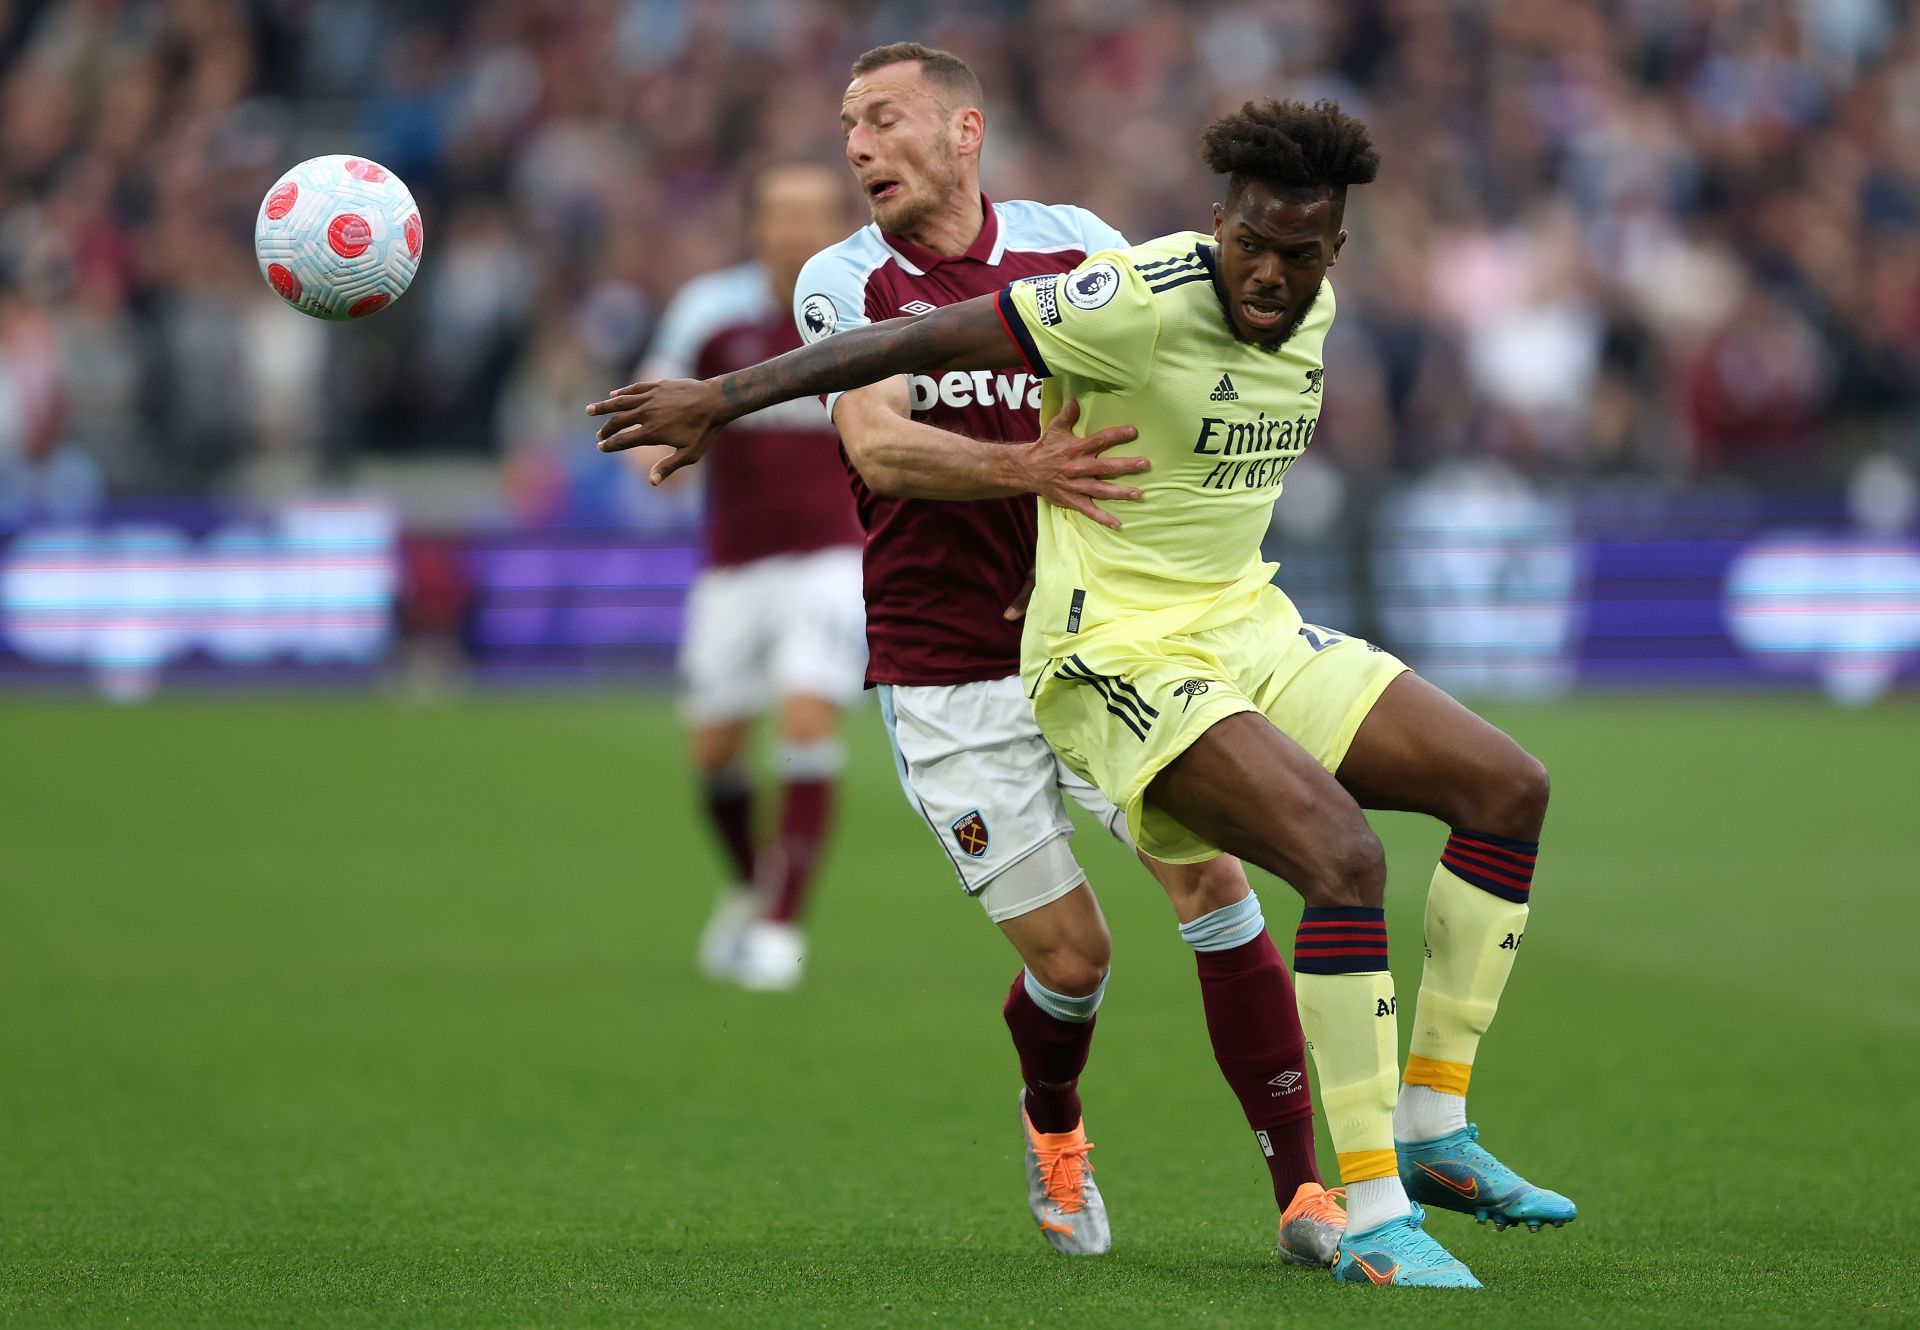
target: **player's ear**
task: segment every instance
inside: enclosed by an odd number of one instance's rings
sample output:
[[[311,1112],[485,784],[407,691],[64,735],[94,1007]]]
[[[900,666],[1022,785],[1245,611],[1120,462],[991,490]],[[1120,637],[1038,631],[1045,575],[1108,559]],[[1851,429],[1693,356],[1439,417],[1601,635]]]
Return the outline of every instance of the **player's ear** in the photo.
[[[1340,252],[1347,238],[1348,234],[1343,227],[1337,234],[1332,249],[1332,255],[1327,266],[1332,267],[1337,263]]]
[[[1222,203],[1217,202],[1212,205],[1213,229],[1213,237],[1217,244],[1223,240],[1224,226],[1226,210]]]
[[[984,115],[978,108],[968,107],[957,113],[955,125],[957,139],[956,148],[961,155],[977,155],[982,147],[984,136]]]

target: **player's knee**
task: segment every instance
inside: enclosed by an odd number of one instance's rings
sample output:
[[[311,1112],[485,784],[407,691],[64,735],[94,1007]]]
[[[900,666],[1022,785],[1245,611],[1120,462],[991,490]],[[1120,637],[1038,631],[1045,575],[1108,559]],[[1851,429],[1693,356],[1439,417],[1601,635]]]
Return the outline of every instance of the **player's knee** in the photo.
[[[1245,872],[1239,860],[1230,855],[1223,854],[1211,860],[1181,867],[1163,866],[1156,871],[1179,919],[1193,919],[1236,904],[1247,897],[1250,890]]]
[[[1233,905],[1244,899],[1250,890],[1245,873],[1239,861],[1231,856],[1223,855],[1206,863],[1197,877],[1192,903],[1202,914]]]
[[[1110,956],[1098,956],[1082,953],[1064,953],[1047,957],[1039,967],[1029,963],[1029,968],[1040,983],[1050,990],[1064,995],[1078,997],[1090,994],[1097,990],[1108,975]]]
[[[1470,825],[1471,829],[1523,840],[1537,840],[1545,821],[1550,795],[1551,783],[1546,766],[1529,754],[1519,750],[1515,760],[1504,765],[1482,810]]]
[[[786,699],[781,708],[778,723],[779,738],[782,742],[798,746],[806,746],[833,741],[838,727],[839,714],[837,706],[828,699],[810,695],[797,694]]]
[[[1096,930],[1086,930],[1042,949],[1030,949],[1025,958],[1028,969],[1043,986],[1059,994],[1078,997],[1093,993],[1107,977],[1111,960],[1111,936],[1104,926]]]
[[[747,737],[746,728],[741,725],[728,724],[696,728],[690,738],[690,754],[694,767],[704,774],[710,775],[743,768]]]
[[[1377,835],[1361,820],[1359,825],[1330,838],[1305,875],[1306,881],[1297,885],[1307,905],[1317,907],[1344,906],[1381,907],[1385,901],[1386,861],[1383,847]]]

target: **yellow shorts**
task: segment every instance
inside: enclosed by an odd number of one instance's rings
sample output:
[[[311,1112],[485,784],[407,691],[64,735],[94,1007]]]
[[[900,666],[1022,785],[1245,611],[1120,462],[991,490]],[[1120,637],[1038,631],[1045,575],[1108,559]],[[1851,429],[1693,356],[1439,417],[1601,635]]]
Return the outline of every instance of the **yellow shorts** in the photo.
[[[1331,772],[1338,769],[1360,725],[1388,684],[1408,667],[1395,656],[1361,639],[1303,623],[1286,594],[1270,585],[1251,615],[1222,627],[1150,641],[1096,645],[1047,663],[1032,686],[1035,715],[1042,733],[1069,768],[1100,789],[1125,815],[1138,848],[1162,862],[1192,864],[1222,852],[1144,799],[1151,780],[1211,726],[1232,714],[1257,710]]]

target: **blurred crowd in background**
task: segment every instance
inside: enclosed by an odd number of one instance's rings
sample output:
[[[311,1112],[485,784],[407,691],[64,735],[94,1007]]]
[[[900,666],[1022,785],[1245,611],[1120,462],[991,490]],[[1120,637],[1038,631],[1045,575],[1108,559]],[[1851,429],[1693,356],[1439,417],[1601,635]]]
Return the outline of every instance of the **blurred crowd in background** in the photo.
[[[1331,96],[1372,122],[1384,169],[1353,201],[1320,451],[1351,478],[1419,473],[1456,458],[1489,458],[1545,483],[1608,476],[1832,488],[1866,455],[1920,456],[1920,31],[1897,0],[1020,0],[953,6],[922,0],[412,0],[0,0],[0,508],[86,506],[103,495],[282,493],[362,479],[370,469],[445,458],[496,474],[502,512],[529,519],[638,520],[658,498],[636,489],[618,510],[581,407],[630,373],[665,302],[685,279],[740,258],[742,180],[769,156],[839,158],[838,103],[850,60],[869,45],[911,37],[963,53],[988,90],[985,184],[991,195],[1084,203],[1136,238],[1205,225],[1219,186],[1196,161],[1204,122],[1250,98]],[[249,241],[261,194],[295,160],[332,151],[368,155],[401,174],[423,207],[427,256],[408,298],[364,324],[326,325],[289,311],[260,280]]]

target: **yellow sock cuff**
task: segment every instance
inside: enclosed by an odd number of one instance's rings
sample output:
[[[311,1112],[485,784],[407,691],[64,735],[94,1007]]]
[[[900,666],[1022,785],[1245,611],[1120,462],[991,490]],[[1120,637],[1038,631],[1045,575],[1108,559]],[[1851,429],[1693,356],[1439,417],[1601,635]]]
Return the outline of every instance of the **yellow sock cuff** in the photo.
[[[1472,1065],[1429,1058],[1416,1054],[1409,1054],[1403,1080],[1406,1085],[1427,1087],[1436,1091],[1463,1097],[1467,1095],[1472,1069]]]
[[[1375,1149],[1336,1153],[1340,1182],[1345,1185],[1372,1180],[1399,1176],[1396,1152],[1392,1149]]]

